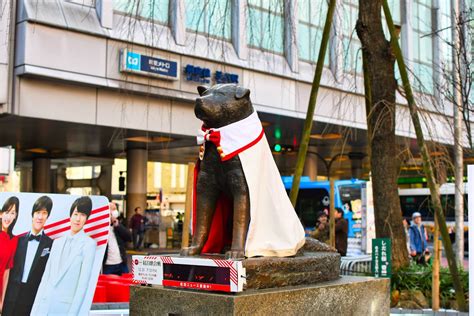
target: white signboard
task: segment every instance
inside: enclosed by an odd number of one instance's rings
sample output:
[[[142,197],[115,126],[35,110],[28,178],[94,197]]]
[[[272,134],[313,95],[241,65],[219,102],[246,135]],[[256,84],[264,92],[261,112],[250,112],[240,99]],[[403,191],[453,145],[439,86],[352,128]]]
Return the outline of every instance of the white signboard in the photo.
[[[238,292],[242,291],[245,283],[245,270],[242,266],[242,261],[237,261],[220,259],[171,256],[132,256],[132,265],[133,279],[135,283],[143,284],[158,285],[207,291],[234,292]]]
[[[160,256],[142,256],[136,255],[132,257],[132,265],[133,281],[136,283],[145,284],[158,285],[162,283],[163,277],[162,262]]]
[[[372,251],[372,239],[376,238],[375,223],[374,210],[373,201],[372,184],[370,180],[362,185],[362,224],[362,249],[366,254],[370,254]]]
[[[15,150],[10,147],[0,147],[0,175],[9,175],[14,169],[14,164]]]

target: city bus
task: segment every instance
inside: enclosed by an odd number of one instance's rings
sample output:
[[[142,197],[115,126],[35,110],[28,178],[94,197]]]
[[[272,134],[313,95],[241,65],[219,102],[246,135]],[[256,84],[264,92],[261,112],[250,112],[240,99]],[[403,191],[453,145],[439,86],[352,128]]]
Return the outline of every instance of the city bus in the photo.
[[[410,219],[413,212],[417,212],[421,213],[423,220],[429,223],[434,221],[434,211],[431,204],[431,196],[428,188],[414,188],[412,189],[399,189],[400,202],[403,216]],[[448,226],[454,226],[455,217],[454,210],[454,199],[455,183],[447,183],[440,186],[440,191],[441,203]],[[464,219],[467,226],[468,214],[467,187],[465,183],[464,188]]]
[[[329,211],[330,198],[329,194],[330,190],[330,186],[329,181],[311,181],[309,177],[301,177],[300,188],[295,209],[307,232],[315,229],[316,222],[318,213],[325,210]],[[347,219],[349,225],[348,238],[360,237],[361,229],[362,185],[365,181],[353,179],[354,180],[335,180],[335,207],[339,207],[344,210],[344,218]],[[289,194],[292,185],[293,177],[282,177],[285,188]]]

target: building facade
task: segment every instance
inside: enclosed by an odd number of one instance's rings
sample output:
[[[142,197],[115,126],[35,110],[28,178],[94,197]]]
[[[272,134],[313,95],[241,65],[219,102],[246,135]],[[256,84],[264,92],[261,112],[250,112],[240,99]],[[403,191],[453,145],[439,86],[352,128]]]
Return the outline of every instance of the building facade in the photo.
[[[284,153],[276,153],[275,158],[283,174],[291,174],[305,116],[327,9],[326,0],[212,0],[202,1],[180,0],[56,0],[46,1],[24,0],[5,0],[0,22],[0,146],[14,146],[23,190],[58,192],[80,185],[67,178],[63,169],[68,166],[101,165],[101,173],[93,184],[104,194],[111,195],[113,158],[126,158],[127,195],[129,211],[136,206],[146,207],[147,161],[185,163],[196,160],[195,134],[201,124],[194,116],[193,103],[197,95],[197,86],[228,82],[243,85],[251,90],[251,99],[263,122],[269,143],[290,149]],[[354,30],[358,12],[358,0],[338,0],[315,113],[311,147],[305,172],[313,178],[326,174],[325,165],[317,156],[328,159],[339,153],[365,153],[367,142],[360,43]],[[426,134],[431,140],[449,145],[453,143],[451,127],[452,105],[444,101],[439,88],[443,86],[443,72],[451,66],[449,31],[436,32],[449,27],[453,21],[447,0],[391,0],[390,4],[395,22],[401,27],[400,40],[424,111]],[[414,134],[404,99],[397,95],[397,133],[401,143],[411,144]],[[340,159],[334,174],[342,178],[351,178],[354,164],[360,166],[361,175],[367,177],[368,163],[362,156],[345,155],[351,159]]]

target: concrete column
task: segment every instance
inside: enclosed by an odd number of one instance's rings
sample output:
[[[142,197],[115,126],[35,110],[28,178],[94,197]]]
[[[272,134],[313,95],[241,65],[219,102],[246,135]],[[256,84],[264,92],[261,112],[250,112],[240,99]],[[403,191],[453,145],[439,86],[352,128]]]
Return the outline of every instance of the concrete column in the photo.
[[[31,192],[33,191],[32,176],[32,169],[29,167],[21,167],[20,172],[20,191],[23,192]]]
[[[298,49],[297,44],[298,22],[298,8],[297,1],[285,0],[285,24],[285,34],[285,55],[288,63],[290,67],[293,72],[298,72]]]
[[[303,175],[306,176],[310,177],[311,181],[316,181],[317,179],[317,169],[318,157],[314,154],[309,153],[306,157]],[[312,146],[308,147],[308,151],[316,152],[316,147]]]
[[[33,192],[38,192],[51,193],[51,160],[48,158],[35,158],[33,161]]]
[[[100,175],[97,179],[97,186],[98,186],[100,190],[100,194],[105,196],[110,199],[111,199],[112,195],[111,193],[112,189],[112,165],[102,165]]]
[[[144,211],[147,205],[146,201],[147,185],[147,159],[148,155],[146,149],[128,149],[127,154],[127,163],[126,186],[127,208],[127,218],[131,218],[133,216],[135,207],[140,206]]]
[[[171,0],[170,3],[170,27],[173,35],[175,39],[177,45],[185,46],[186,42],[186,19],[185,0]]]
[[[247,0],[232,0],[232,22],[231,24],[232,42],[235,50],[239,58],[243,60],[247,59],[248,50],[247,43],[246,15],[247,5]]]
[[[66,167],[64,166],[58,166],[56,174],[56,192],[59,193],[66,193],[67,187],[68,189],[67,184]]]

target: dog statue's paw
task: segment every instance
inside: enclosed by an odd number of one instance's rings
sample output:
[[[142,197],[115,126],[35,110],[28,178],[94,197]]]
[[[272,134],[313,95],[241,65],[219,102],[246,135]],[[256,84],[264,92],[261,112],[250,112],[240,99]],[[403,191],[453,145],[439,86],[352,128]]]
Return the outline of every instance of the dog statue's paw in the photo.
[[[238,260],[239,259],[245,259],[245,251],[243,250],[230,250],[225,253],[225,258],[228,259]]]
[[[195,256],[200,254],[202,249],[202,247],[196,246],[189,246],[191,247],[186,247],[182,248],[180,252],[180,256]]]

